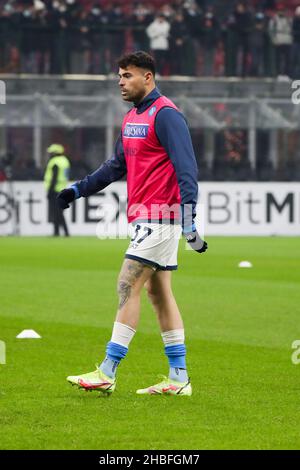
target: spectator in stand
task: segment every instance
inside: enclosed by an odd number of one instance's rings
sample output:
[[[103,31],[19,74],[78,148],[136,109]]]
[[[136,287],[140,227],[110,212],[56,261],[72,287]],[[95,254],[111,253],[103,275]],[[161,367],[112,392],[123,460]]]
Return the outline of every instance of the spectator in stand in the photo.
[[[111,52],[110,48],[111,40],[111,33],[106,31],[110,20],[111,10],[108,8],[102,8],[99,1],[91,5],[88,16],[90,32],[90,43],[91,47],[90,56],[90,73],[95,74],[106,74],[111,72],[110,58]]]
[[[263,12],[256,12],[254,20],[253,28],[250,35],[250,46],[251,60],[250,75],[260,77],[266,76],[265,63],[266,65],[266,55],[267,33],[267,26],[265,17]]]
[[[67,73],[71,71],[70,58],[71,53],[77,49],[75,47],[76,41],[70,42],[70,34],[69,29],[72,22],[76,23],[75,17],[71,19],[71,11],[76,2],[70,3],[70,0],[67,3],[63,0],[54,0],[49,8],[51,13],[51,30],[52,38],[50,68],[50,73],[57,74]]]
[[[75,73],[79,73],[86,74],[90,73],[91,51],[91,30],[90,32],[91,24],[89,14],[87,10],[81,10],[77,24],[77,29],[78,39],[76,59],[73,63],[72,70]]]
[[[105,72],[104,67],[104,53],[105,45],[103,39],[103,31],[102,12],[99,3],[95,3],[90,7],[88,14],[88,18],[90,33],[89,31],[90,45],[90,55],[89,60],[90,62],[89,73],[94,74],[99,74]]]
[[[188,34],[187,27],[185,23],[183,14],[179,11],[175,16],[174,20],[172,21],[170,30],[171,60],[171,73],[177,75],[183,75],[186,73],[185,62],[185,55],[187,38]]]
[[[38,73],[40,74],[49,73],[50,69],[50,53],[52,49],[51,45],[52,45],[53,34],[51,30],[50,17],[49,11],[46,7],[45,3],[39,0],[35,4],[36,15],[37,23],[37,31],[36,35],[37,43],[37,49]]]
[[[300,6],[298,6],[295,11],[295,15],[293,19],[292,30],[293,37],[292,56],[292,61],[293,67],[292,72],[292,76],[295,80],[300,78]]]
[[[110,70],[115,72],[115,63],[117,58],[123,54],[125,45],[125,30],[127,25],[124,13],[121,7],[117,5],[112,8],[109,15],[109,25],[111,26],[110,31],[111,31],[109,48],[111,53],[110,56]]]
[[[255,76],[275,75],[275,67],[278,75],[292,75],[296,77],[300,76],[300,10],[291,20],[283,9],[288,5],[297,5],[297,0],[290,0],[278,5],[278,0],[253,0],[247,3],[243,0],[239,0],[233,13],[224,22],[229,7],[234,2],[217,0],[173,0],[160,8],[158,17],[154,20],[153,13],[154,8],[164,3],[152,0],[137,3],[133,0],[126,2],[115,0],[111,2],[98,0],[0,0],[0,73],[27,73],[109,73],[113,71],[116,58],[126,49],[149,50],[150,44],[157,61],[159,73],[183,73],[190,75],[223,76],[225,59],[226,75]],[[185,27],[179,20],[177,31],[174,22],[175,12],[183,11]],[[250,8],[258,5],[261,9],[254,16],[250,12]],[[272,14],[277,7],[277,14],[267,23],[267,16]],[[151,33],[155,27],[161,31],[157,37]],[[129,10],[133,8],[134,12],[128,21]],[[172,52],[169,56],[169,38]],[[212,5],[218,14],[214,15]],[[259,19],[263,13],[265,18]]]
[[[201,65],[201,42],[202,20],[202,12],[195,3],[188,4],[184,3],[184,14],[189,36],[188,35],[187,41],[188,43],[186,60],[187,64],[187,69],[186,71],[187,75],[200,75],[202,66]]]
[[[134,45],[133,50],[140,50],[149,51],[149,39],[146,32],[146,27],[150,24],[152,19],[150,14],[150,10],[146,7],[144,7],[141,3],[136,6],[131,20],[132,29],[132,33]]]
[[[229,13],[224,23],[224,28],[223,35],[225,55],[225,76],[234,76],[236,73],[236,57],[235,50],[236,46],[235,23],[235,19],[233,13]]]
[[[19,22],[20,24],[20,6],[8,3],[1,5],[0,12],[0,73],[12,73],[19,72],[20,68],[20,48],[21,38]]]
[[[166,3],[161,7],[160,12],[169,23],[172,21],[175,15],[175,12],[174,7]],[[181,4],[180,7],[177,5],[178,9],[177,7],[178,10],[181,9]]]
[[[214,76],[214,66],[216,50],[218,43],[220,39],[220,27],[219,22],[215,15],[212,7],[209,7],[206,12],[203,19],[202,35],[203,53],[203,74],[206,76]]]
[[[169,56],[169,43],[170,23],[165,19],[164,15],[160,13],[154,20],[146,29],[147,34],[150,40],[150,48],[153,52],[155,59],[157,67],[158,74],[163,75]]]
[[[290,74],[290,59],[291,55],[292,35],[292,20],[288,17],[283,5],[279,4],[277,7],[278,12],[275,15],[269,22],[269,32],[272,43],[275,49],[276,61],[276,71],[278,76],[288,77]]]
[[[22,36],[21,45],[21,68],[23,73],[38,74],[38,66],[37,53],[38,47],[37,36],[38,22],[37,13],[33,5],[27,4],[20,4],[21,12],[20,20],[21,38]]]
[[[235,45],[236,67],[236,75],[244,77],[248,75],[249,65],[249,39],[251,31],[252,25],[252,15],[243,2],[238,2],[235,9],[234,14],[234,23],[233,25],[235,33]]]

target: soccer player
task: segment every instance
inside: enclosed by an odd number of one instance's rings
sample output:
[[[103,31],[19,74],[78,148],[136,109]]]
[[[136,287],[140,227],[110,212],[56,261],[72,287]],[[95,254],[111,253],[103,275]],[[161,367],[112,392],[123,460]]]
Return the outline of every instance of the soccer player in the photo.
[[[160,94],[155,84],[155,66],[153,57],[142,51],[124,55],[118,62],[119,70],[119,84],[123,100],[134,104],[123,120],[122,129],[115,146],[114,155],[97,170],[58,194],[58,203],[61,208],[67,208],[71,202],[80,197],[86,197],[103,189],[127,174],[128,206],[128,222],[133,225],[134,235],[126,252],[118,281],[119,306],[111,337],[106,348],[106,356],[96,371],[66,378],[69,382],[87,390],[99,390],[110,394],[115,389],[117,367],[127,354],[130,343],[136,331],[140,313],[140,295],[144,285],[158,318],[165,350],[170,365],[169,376],[159,383],[146,388],[137,390],[138,394],[192,395],[192,389],[186,366],[186,353],[183,321],[171,289],[171,274],[177,267],[177,255],[179,239],[182,232],[190,246],[198,253],[206,252],[207,243],[200,238],[194,223],[198,191],[197,180],[197,167],[189,131],[184,117],[171,100]]]

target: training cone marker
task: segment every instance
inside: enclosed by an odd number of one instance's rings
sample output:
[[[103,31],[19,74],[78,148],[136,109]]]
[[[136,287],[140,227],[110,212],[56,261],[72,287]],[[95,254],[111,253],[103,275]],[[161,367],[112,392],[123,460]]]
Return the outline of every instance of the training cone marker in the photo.
[[[42,337],[38,334],[38,333],[31,329],[25,329],[27,330],[23,330],[16,338],[21,339],[37,339]]]
[[[248,261],[241,261],[238,266],[241,268],[252,268],[252,263]]]

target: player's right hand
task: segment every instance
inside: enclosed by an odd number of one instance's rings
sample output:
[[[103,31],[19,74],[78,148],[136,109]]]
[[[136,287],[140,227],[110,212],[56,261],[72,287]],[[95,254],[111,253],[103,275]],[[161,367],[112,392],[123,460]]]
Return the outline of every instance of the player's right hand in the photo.
[[[57,195],[57,202],[58,206],[62,209],[65,209],[70,207],[70,203],[74,201],[76,199],[75,190],[72,188],[68,188],[63,190]]]

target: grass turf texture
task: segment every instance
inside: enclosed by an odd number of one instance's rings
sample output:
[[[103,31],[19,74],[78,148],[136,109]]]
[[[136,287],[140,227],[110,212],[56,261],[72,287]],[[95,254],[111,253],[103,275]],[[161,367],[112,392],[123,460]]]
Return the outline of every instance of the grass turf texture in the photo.
[[[106,343],[109,339],[117,305],[115,287],[127,240],[100,240],[88,238],[57,239],[45,238],[1,238],[0,243],[0,278],[1,294],[0,317],[0,339],[7,343],[7,364],[0,367],[0,449],[296,449],[300,447],[299,423],[300,417],[300,367],[291,363],[291,343],[300,337],[300,291],[299,286],[300,240],[295,238],[210,238],[208,253],[200,256],[181,247],[179,255],[180,270],[172,276],[174,291],[185,321],[188,354],[187,361],[193,387],[193,397],[136,396],[135,389],[156,383],[156,373],[167,373],[168,367],[155,317],[147,301],[143,298],[140,325],[127,357],[119,367],[117,390],[111,397],[105,398],[97,392],[89,393],[72,388],[65,380],[67,375],[88,372],[94,369],[94,363],[103,357]],[[16,340],[16,335],[25,328],[32,328],[42,335],[42,340]],[[253,263],[254,269],[237,269],[237,263],[246,258]]]

